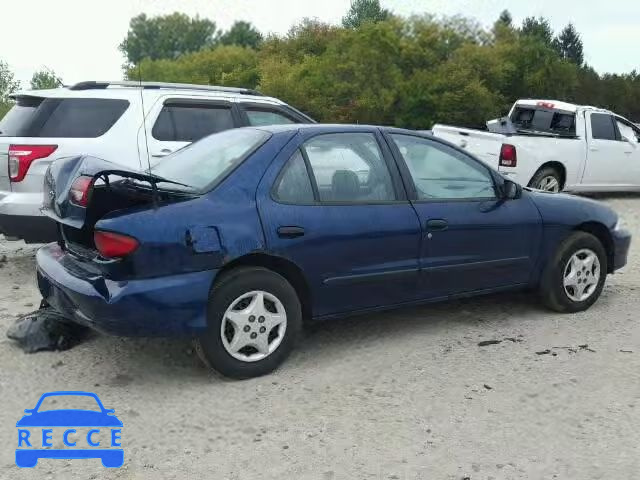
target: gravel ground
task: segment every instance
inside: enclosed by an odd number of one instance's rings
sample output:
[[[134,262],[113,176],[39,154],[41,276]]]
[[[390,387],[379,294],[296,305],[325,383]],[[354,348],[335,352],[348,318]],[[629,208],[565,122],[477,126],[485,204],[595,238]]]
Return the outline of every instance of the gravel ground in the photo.
[[[548,313],[527,295],[503,295],[324,323],[310,329],[292,357],[273,375],[238,383],[218,379],[201,366],[187,340],[125,339],[92,335],[88,341],[67,352],[26,355],[2,335],[0,342],[0,478],[208,478],[377,479],[632,479],[640,469],[640,295],[640,254],[633,248],[628,266],[610,279],[599,302],[588,312],[570,316]],[[124,468],[106,471],[97,460],[41,460],[34,470],[15,467],[16,423],[25,408],[31,408],[43,392],[62,389],[95,391],[123,422]],[[0,329],[4,331],[18,315],[33,310],[40,300],[34,281],[34,247],[0,241],[0,298]],[[640,197],[619,196],[602,198],[626,218],[636,238],[640,237]],[[486,340],[502,340],[497,344],[478,346]]]

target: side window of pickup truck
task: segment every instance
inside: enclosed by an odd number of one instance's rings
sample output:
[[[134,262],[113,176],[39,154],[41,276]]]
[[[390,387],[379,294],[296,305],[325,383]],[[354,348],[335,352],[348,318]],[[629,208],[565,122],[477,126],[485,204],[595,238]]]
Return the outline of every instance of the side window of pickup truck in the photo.
[[[591,123],[592,138],[600,140],[611,140],[613,141],[618,140],[617,135],[617,131],[614,125],[613,117],[611,115],[600,113],[592,113],[590,117]]]
[[[622,137],[627,141],[635,143],[640,143],[640,129],[618,118],[616,121],[618,129]]]

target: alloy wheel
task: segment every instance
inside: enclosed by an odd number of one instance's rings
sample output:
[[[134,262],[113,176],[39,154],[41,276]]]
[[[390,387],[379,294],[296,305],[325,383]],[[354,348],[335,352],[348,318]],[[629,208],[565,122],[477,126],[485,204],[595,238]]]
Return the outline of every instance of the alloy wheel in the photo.
[[[275,296],[267,292],[258,290],[249,292],[235,299],[227,309],[222,320],[220,333],[223,344],[227,352],[236,359],[245,362],[254,362],[262,360],[273,353],[280,345],[285,335],[287,324],[287,316],[282,302]]]
[[[538,183],[537,188],[540,190],[556,193],[560,192],[560,185],[556,177],[552,176],[553,175],[549,175],[542,178]]]
[[[563,278],[563,284],[565,292],[569,299],[575,302],[582,302],[586,300],[596,291],[600,278],[601,271],[600,262],[596,253],[589,249],[581,249],[572,255],[565,266]]]

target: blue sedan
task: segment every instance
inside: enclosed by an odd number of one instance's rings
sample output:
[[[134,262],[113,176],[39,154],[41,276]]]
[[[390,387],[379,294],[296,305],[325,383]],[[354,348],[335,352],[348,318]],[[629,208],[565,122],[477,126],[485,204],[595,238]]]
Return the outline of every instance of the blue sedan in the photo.
[[[59,242],[41,248],[37,255],[38,285],[46,302],[76,322],[113,335],[190,335],[196,338],[199,353],[206,363],[228,377],[245,378],[269,373],[291,352],[304,318],[317,320],[414,304],[508,290],[537,290],[544,304],[557,312],[580,312],[590,307],[600,297],[607,275],[625,265],[631,237],[612,210],[596,201],[523,189],[456,146],[415,131],[369,126],[327,125],[294,125],[232,130],[212,135],[158,162],[145,174],[91,157],[75,157],[53,163],[46,176],[44,211],[59,223]]]

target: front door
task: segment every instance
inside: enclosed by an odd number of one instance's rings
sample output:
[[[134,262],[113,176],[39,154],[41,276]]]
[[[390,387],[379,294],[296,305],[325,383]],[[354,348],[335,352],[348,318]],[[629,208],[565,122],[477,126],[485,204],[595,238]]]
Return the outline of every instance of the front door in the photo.
[[[420,264],[422,275],[422,297],[433,298],[462,293],[523,285],[530,281],[541,238],[541,221],[539,212],[531,200],[526,197],[512,200],[497,199],[494,177],[483,163],[463,152],[437,141],[411,135],[390,133],[387,139],[399,160],[399,164],[412,190],[409,194],[420,219],[423,231]]]
[[[613,116],[609,113],[587,112],[586,116],[588,147],[584,173],[581,184],[593,186],[618,186],[634,184],[629,167],[632,148],[627,141],[623,141]]]
[[[418,264],[421,230],[417,215],[407,198],[389,150],[377,129],[339,127],[322,134],[302,132],[283,150],[265,176],[258,190],[258,204],[269,252],[292,261],[303,271],[311,287],[313,311],[314,316],[324,316],[403,303],[417,298]]]

